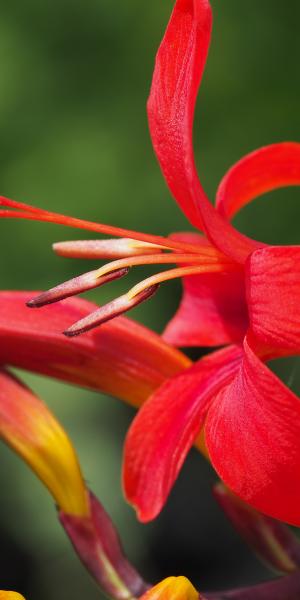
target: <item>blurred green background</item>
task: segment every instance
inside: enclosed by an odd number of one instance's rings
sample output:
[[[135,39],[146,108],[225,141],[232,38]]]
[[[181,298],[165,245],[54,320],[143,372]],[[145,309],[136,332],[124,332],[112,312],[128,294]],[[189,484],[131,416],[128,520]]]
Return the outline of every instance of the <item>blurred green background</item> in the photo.
[[[148,134],[145,107],[155,52],[173,4],[170,0],[111,2],[107,0],[26,0],[12,0],[1,5],[0,34],[0,192],[9,197],[77,216],[160,234],[190,228],[169,195],[154,158]],[[203,589],[224,587],[265,578],[266,574],[236,536],[210,497],[210,484],[216,478],[198,454],[192,454],[161,518],[146,527],[137,523],[132,510],[124,504],[120,486],[120,469],[123,438],[134,412],[113,399],[27,374],[24,379],[42,396],[63,423],[77,447],[88,483],[102,500],[119,527],[129,555],[150,580],[182,572]],[[215,19],[211,51],[197,107],[195,138],[197,159],[204,187],[212,198],[222,174],[241,156],[259,146],[280,140],[299,139],[299,29],[300,9],[299,0],[253,0],[247,4],[238,0],[212,1]],[[16,588],[32,600],[96,599],[102,598],[73,553],[56,520],[54,508],[46,491],[23,464],[4,445],[1,449],[2,479],[0,521],[2,540],[0,568],[1,586]],[[86,238],[86,233],[44,224],[2,221],[1,226],[1,287],[7,289],[45,289],[96,265],[57,258],[51,252],[52,241]],[[240,230],[271,243],[297,243],[300,211],[296,188],[273,193],[247,207],[235,221]],[[179,302],[180,284],[170,283],[150,302],[136,309],[131,315],[160,332]],[[124,290],[124,281],[87,296],[99,303]],[[140,274],[137,270],[129,278],[135,282]]]

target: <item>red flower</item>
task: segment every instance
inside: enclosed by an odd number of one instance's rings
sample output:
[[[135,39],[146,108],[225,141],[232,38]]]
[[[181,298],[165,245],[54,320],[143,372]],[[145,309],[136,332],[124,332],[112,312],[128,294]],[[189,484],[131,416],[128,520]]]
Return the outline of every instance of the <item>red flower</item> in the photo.
[[[300,487],[297,475],[300,465],[300,401],[262,362],[278,356],[300,353],[300,317],[299,308],[300,290],[299,247],[270,247],[247,238],[234,229],[227,219],[255,197],[279,186],[300,184],[300,145],[293,143],[278,144],[258,150],[238,162],[224,178],[218,190],[216,208],[211,205],[198,178],[193,157],[192,130],[195,102],[209,46],[211,26],[211,10],[208,0],[177,0],[171,19],[157,56],[148,108],[150,128],[153,144],[167,183],[176,200],[190,221],[204,232],[213,246],[241,267],[235,273],[224,265],[222,274],[212,274],[186,278],[182,305],[164,334],[167,340],[179,345],[213,345],[239,341],[243,344],[218,351],[163,385],[142,408],[128,433],[125,450],[124,483],[127,497],[137,508],[141,520],[147,521],[155,516],[163,505],[190,447],[203,428],[210,459],[223,481],[244,500],[261,511],[287,522],[300,525]],[[203,239],[190,234],[174,238],[203,245]]]
[[[255,197],[278,187],[300,184],[300,143],[282,143],[263,148],[245,157],[230,170],[218,188],[216,208],[210,203],[198,179],[193,156],[192,131],[195,103],[209,45],[211,28],[211,10],[208,0],[177,0],[171,19],[157,57],[148,109],[152,141],[164,175],[174,197],[192,224],[205,233],[206,238],[193,234],[167,239],[57,215],[5,199],[0,202],[8,208],[0,211],[0,215],[54,222],[134,239],[109,242],[67,242],[54,246],[60,255],[107,258],[118,257],[114,262],[50,290],[29,302],[29,306],[41,306],[102,284],[125,274],[132,265],[176,263],[179,267],[150,277],[119,298],[80,320],[65,331],[66,336],[73,337],[123,312],[152,295],[160,282],[176,277],[194,276],[186,279],[184,298],[178,313],[168,326],[164,336],[175,344],[218,345],[232,342],[236,344],[212,354],[163,384],[146,403],[137,416],[128,434],[125,452],[124,480],[127,497],[137,507],[141,520],[150,520],[161,510],[187,453],[199,435],[204,433],[211,461],[224,482],[243,499],[261,511],[287,522],[300,525],[300,485],[297,475],[300,464],[300,400],[264,365],[268,359],[299,353],[300,317],[298,308],[300,292],[299,247],[271,247],[240,234],[227,220]]]

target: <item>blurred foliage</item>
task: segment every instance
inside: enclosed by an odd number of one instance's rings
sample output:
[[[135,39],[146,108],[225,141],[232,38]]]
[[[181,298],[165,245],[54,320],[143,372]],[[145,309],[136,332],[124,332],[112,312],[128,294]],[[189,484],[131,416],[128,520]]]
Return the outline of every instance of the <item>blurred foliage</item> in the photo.
[[[155,52],[172,6],[171,0],[136,1],[112,3],[107,0],[59,0],[27,0],[2,3],[0,25],[0,193],[44,207],[90,219],[162,234],[190,227],[169,195],[154,158],[148,134],[145,107]],[[199,586],[213,588],[249,582],[255,577],[266,576],[219,513],[210,496],[210,484],[215,477],[197,454],[192,455],[164,512],[157,522],[146,527],[138,525],[132,511],[123,501],[119,484],[122,442],[133,413],[115,400],[29,375],[25,379],[44,398],[68,429],[78,450],[87,479],[120,528],[131,558],[153,579],[183,572]],[[300,9],[298,0],[283,3],[279,0],[254,0],[246,4],[238,0],[212,1],[215,19],[212,47],[198,103],[195,132],[196,153],[203,184],[212,198],[223,174],[239,157],[259,146],[280,140],[299,139],[298,99],[300,90],[298,33]],[[101,597],[77,560],[56,521],[52,504],[45,490],[22,463],[3,446],[1,510],[2,552],[7,558],[14,551],[15,560],[9,557],[10,568],[0,567],[1,585],[19,589],[31,600],[62,600]],[[86,238],[85,233],[42,224],[7,221],[1,223],[1,288],[41,290],[94,266],[53,257],[50,243],[63,239]],[[270,243],[297,243],[300,210],[296,200],[296,188],[274,192],[248,206],[235,220],[240,230]],[[160,331],[179,301],[180,284],[166,284],[152,301],[135,310],[133,316]],[[88,296],[100,303],[124,289],[124,280]]]

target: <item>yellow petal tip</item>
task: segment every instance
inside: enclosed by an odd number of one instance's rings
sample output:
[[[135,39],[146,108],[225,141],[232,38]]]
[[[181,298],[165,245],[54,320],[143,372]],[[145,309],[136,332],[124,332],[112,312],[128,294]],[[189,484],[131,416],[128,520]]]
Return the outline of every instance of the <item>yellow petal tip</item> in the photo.
[[[6,591],[0,590],[0,600],[25,600],[25,599],[22,595],[17,592],[10,591]]]
[[[27,388],[14,377],[5,371],[0,371],[0,402],[1,406],[0,427],[0,436],[7,443],[24,459],[50,491],[60,509],[66,513],[81,516],[89,516],[89,504],[84,481],[76,453],[66,433],[49,409]]]
[[[149,590],[144,594],[140,600],[199,600],[199,594],[191,583],[186,577],[182,576],[176,577],[169,577],[165,579]]]

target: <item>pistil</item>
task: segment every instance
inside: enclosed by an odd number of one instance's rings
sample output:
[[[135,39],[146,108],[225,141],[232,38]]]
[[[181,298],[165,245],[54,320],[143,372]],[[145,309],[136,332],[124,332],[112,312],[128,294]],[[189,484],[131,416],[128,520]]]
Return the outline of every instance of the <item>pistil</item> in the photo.
[[[0,217],[5,218],[19,218],[29,220],[34,220],[42,222],[48,222],[85,230],[91,231],[121,238],[128,238],[153,244],[158,247],[168,250],[190,252],[198,253],[201,252],[201,245],[195,244],[189,244],[160,236],[137,232],[136,231],[84,220],[57,213],[47,211],[22,203],[11,200],[1,196],[0,199],[0,206],[4,206],[10,209],[0,209]]]

